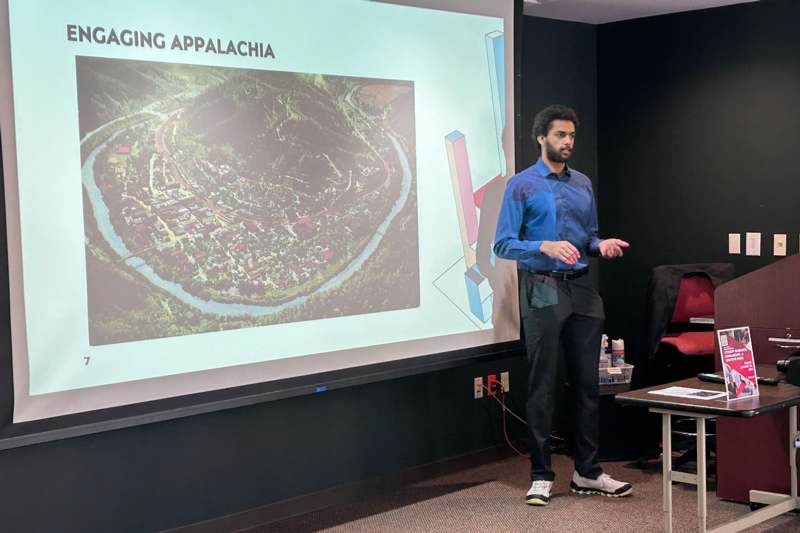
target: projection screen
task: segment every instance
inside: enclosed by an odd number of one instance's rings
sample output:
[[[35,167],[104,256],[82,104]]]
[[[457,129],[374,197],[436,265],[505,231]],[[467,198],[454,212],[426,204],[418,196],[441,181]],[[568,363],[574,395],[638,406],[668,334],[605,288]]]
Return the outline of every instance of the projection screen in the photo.
[[[9,257],[15,423],[38,419],[423,356],[518,339],[514,265],[494,257],[491,250],[498,207],[506,177],[513,172],[513,1],[458,0],[389,2],[358,0],[143,1],[139,2],[9,0],[2,5],[2,142]]]

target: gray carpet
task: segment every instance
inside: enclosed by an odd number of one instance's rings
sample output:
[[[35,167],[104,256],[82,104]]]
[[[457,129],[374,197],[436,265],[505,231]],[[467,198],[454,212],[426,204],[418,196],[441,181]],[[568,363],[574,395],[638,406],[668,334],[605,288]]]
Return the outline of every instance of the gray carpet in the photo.
[[[568,488],[573,467],[571,459],[557,454],[553,460],[557,476],[553,498],[547,507],[532,507],[524,504],[523,497],[530,485],[527,459],[515,457],[413,485],[391,494],[377,495],[360,503],[318,511],[266,526],[248,530],[247,533],[321,531],[408,532],[505,532],[528,531],[569,532],[663,532],[660,462],[653,462],[648,470],[642,471],[624,463],[604,463],[605,470],[614,477],[634,484],[634,493],[631,497],[616,499],[598,496],[581,496],[570,493]],[[697,531],[695,487],[677,483],[673,488],[673,523],[675,532]],[[749,506],[718,500],[712,490],[708,494],[708,527],[714,527],[749,512]],[[786,533],[800,531],[800,514],[782,515],[748,530],[752,532]]]

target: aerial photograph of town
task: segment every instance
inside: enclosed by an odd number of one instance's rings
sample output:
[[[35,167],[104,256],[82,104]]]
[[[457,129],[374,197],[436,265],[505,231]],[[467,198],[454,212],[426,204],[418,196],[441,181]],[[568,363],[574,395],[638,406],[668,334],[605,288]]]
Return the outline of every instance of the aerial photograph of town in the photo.
[[[414,105],[414,84],[407,81],[88,57],[76,57],[90,344],[98,345],[419,307],[419,275]]]

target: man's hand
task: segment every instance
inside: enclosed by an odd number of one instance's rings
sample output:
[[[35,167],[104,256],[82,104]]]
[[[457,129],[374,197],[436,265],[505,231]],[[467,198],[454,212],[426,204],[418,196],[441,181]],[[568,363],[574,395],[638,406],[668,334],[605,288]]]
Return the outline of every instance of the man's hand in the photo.
[[[615,238],[610,238],[604,240],[599,243],[599,250],[602,257],[607,258],[614,258],[624,256],[623,249],[631,246],[628,242]]]
[[[567,241],[542,241],[540,248],[541,252],[549,257],[563,262],[568,265],[573,265],[580,259],[580,254],[576,247]]]

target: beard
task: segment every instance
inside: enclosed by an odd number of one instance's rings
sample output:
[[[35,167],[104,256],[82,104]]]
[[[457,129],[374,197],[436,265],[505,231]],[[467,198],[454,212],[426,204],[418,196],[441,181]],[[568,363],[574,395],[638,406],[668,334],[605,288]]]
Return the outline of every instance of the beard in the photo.
[[[558,163],[564,163],[568,161],[572,154],[572,150],[564,152],[558,150],[554,147],[545,139],[545,147],[548,158],[551,162]]]

